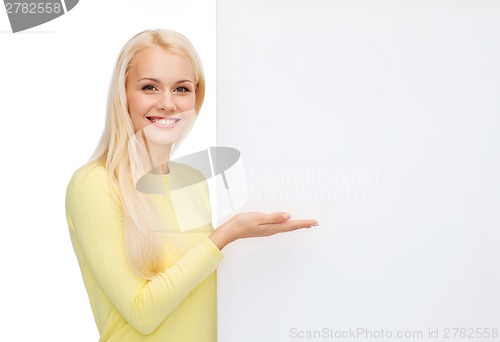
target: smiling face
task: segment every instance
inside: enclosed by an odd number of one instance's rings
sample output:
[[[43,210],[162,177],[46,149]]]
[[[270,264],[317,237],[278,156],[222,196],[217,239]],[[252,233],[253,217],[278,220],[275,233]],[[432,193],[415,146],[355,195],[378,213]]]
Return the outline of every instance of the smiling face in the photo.
[[[143,130],[146,134],[148,142],[159,144],[171,144],[179,140],[191,127],[196,116],[195,111],[196,94],[195,75],[191,66],[182,56],[168,52],[159,47],[150,47],[137,53],[133,58],[126,82],[126,93],[128,110],[134,127],[135,132]]]

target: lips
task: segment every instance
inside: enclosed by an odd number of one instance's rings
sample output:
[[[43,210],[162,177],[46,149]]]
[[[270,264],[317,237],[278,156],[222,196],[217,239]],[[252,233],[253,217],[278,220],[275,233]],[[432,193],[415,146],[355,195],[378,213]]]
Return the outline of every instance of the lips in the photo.
[[[152,116],[148,116],[150,117],[146,117],[150,122],[155,123],[161,125],[171,125],[175,124],[181,120],[180,118],[174,117],[170,117]]]
[[[181,120],[183,118],[180,118],[172,116],[167,117],[159,116],[147,116],[146,118],[155,126],[160,128],[167,129],[173,128],[177,126],[177,125]]]

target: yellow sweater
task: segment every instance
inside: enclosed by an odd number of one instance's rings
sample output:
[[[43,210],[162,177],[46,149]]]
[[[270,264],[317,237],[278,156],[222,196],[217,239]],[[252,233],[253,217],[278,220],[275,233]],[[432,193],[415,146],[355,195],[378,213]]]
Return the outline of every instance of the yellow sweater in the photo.
[[[182,241],[185,248],[179,253],[168,252],[168,268],[151,280],[142,279],[134,273],[128,263],[124,247],[122,208],[116,189],[110,184],[105,168],[94,163],[89,163],[75,172],[67,188],[66,201],[66,215],[72,244],[77,257],[100,337],[100,341],[139,341],[216,342],[216,267],[224,255],[207,236],[214,229],[210,223],[195,228],[184,225],[180,229],[169,193],[152,195],[162,205],[162,210],[169,219],[169,233]],[[206,181],[195,185],[180,197],[188,207],[185,211],[196,213],[205,218],[211,217]],[[166,176],[151,175],[149,181],[169,189],[174,188],[188,177],[202,177],[200,173],[185,165],[170,163],[170,174]]]

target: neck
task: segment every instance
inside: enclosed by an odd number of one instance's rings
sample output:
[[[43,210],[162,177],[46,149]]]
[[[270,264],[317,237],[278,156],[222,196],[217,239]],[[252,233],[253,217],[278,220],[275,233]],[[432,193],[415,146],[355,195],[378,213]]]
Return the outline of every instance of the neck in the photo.
[[[150,173],[162,175],[167,174],[170,172],[168,164],[170,158],[171,152],[172,144],[164,145],[153,144],[149,143],[149,160],[151,165],[151,169]]]
[[[138,144],[139,158],[143,171],[160,175],[168,174],[170,170],[169,169],[168,164],[170,157],[173,144],[172,143],[168,144],[155,143],[155,142],[147,139],[146,134],[143,129],[136,133],[136,139],[132,140]]]

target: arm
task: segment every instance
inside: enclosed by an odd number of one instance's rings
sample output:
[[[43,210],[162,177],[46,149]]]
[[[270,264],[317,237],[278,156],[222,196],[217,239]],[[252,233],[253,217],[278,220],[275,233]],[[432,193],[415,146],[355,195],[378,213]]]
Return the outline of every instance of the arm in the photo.
[[[149,280],[138,277],[129,266],[124,248],[122,211],[120,202],[117,195],[110,187],[104,170],[96,169],[89,172],[80,172],[74,176],[68,187],[66,201],[67,218],[73,243],[78,244],[79,258],[84,258],[91,274],[112,303],[133,328],[143,334],[151,334],[158,326],[195,287],[214,271],[223,255],[207,237],[192,248],[164,272]]]

